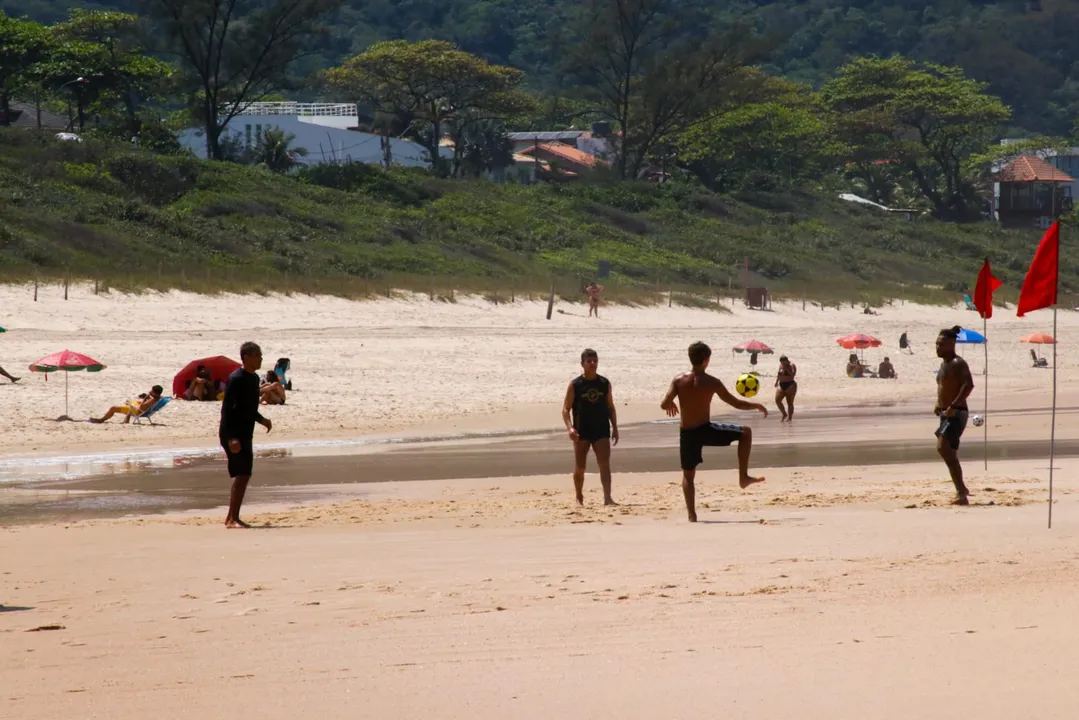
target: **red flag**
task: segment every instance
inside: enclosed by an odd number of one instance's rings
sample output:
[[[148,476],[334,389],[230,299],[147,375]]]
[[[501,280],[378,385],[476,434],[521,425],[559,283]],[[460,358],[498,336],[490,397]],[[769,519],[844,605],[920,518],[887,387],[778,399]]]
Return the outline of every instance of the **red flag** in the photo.
[[[991,272],[989,259],[986,257],[983,267],[979,273],[974,293],[973,301],[981,317],[987,319],[992,318],[993,308],[992,299],[994,291],[1003,285],[1002,281],[994,277]]]
[[[1019,299],[1017,313],[1018,317],[1023,317],[1026,313],[1056,305],[1057,299],[1059,244],[1059,221],[1053,223],[1043,237],[1024,280]]]

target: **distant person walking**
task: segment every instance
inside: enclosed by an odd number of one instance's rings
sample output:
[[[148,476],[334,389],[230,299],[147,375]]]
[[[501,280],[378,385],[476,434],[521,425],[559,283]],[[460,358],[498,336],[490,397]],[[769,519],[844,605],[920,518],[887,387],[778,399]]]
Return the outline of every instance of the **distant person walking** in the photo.
[[[900,350],[905,350],[909,354],[913,354],[908,337],[907,333],[903,332],[899,339],[899,346]]]
[[[594,452],[599,470],[605,505],[616,505],[612,497],[612,483],[610,461],[612,444],[617,445],[619,437],[616,412],[609,380],[598,374],[598,352],[588,347],[581,353],[582,374],[569,383],[564,402],[562,415],[568,435],[574,446],[574,471],[573,476],[577,505],[583,505],[583,487],[588,453],[590,449]]]
[[[227,528],[249,528],[240,518],[240,511],[244,496],[253,471],[253,433],[255,423],[263,425],[269,433],[272,428],[272,421],[259,413],[260,383],[257,373],[262,364],[262,351],[255,342],[245,342],[240,349],[242,367],[233,372],[228,379],[223,398],[219,431],[219,440],[227,456],[229,474],[233,481],[230,494],[230,503],[225,523]]]
[[[598,317],[598,308],[600,304],[600,294],[604,288],[596,283],[594,280],[586,287],[585,291],[589,297],[588,301],[589,305],[589,314],[590,318],[594,314],[597,319]]]

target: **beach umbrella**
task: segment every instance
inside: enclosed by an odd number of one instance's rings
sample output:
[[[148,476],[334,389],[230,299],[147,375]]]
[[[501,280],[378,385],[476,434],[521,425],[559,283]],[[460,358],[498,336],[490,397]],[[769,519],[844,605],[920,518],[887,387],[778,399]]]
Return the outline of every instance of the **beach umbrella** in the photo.
[[[762,342],[754,339],[752,339],[733,347],[734,352],[746,352],[766,354],[772,354],[773,350],[769,346]]]
[[[882,343],[880,340],[874,337],[859,333],[841,337],[837,339],[837,344],[846,349],[864,349],[870,347],[879,347]]]
[[[1035,334],[1028,335],[1020,339],[1020,342],[1024,343],[1039,344],[1055,344],[1055,339],[1051,335],[1043,333],[1033,333]]]
[[[105,365],[94,359],[82,354],[68,350],[64,350],[49,355],[29,366],[30,372],[37,372],[46,374],[54,372],[65,371],[65,413],[60,419],[71,419],[68,415],[68,373],[77,371],[98,372],[105,369]]]
[[[967,344],[982,344],[986,342],[985,336],[975,331],[968,329],[961,329],[956,339],[956,343]]]

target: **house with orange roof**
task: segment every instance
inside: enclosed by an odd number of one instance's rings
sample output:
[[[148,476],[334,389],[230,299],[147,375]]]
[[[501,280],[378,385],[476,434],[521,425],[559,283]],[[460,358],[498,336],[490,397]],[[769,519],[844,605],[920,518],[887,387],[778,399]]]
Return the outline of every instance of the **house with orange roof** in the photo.
[[[602,166],[608,166],[608,162],[564,143],[558,142],[538,142],[531,146],[522,148],[516,154],[546,163],[550,166],[552,174],[558,175],[579,176]]]
[[[1072,176],[1035,154],[1025,154],[1017,157],[999,169],[995,177],[993,215],[1002,225],[1008,227],[1035,227],[1046,228],[1062,213],[1071,211],[1073,205],[1072,190],[1076,181]]]

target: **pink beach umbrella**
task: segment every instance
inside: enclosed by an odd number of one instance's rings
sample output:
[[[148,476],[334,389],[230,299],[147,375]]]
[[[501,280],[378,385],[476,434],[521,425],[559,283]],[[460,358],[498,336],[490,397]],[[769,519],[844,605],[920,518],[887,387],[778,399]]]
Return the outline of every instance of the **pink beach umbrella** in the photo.
[[[78,371],[99,372],[107,367],[98,361],[85,355],[68,350],[64,350],[49,355],[29,366],[31,372],[45,373],[47,378],[49,372],[65,371],[65,414],[59,419],[70,420],[68,413],[68,373]]]
[[[733,347],[734,352],[746,352],[766,354],[772,354],[773,350],[769,346],[762,342],[755,339],[751,339]]]

